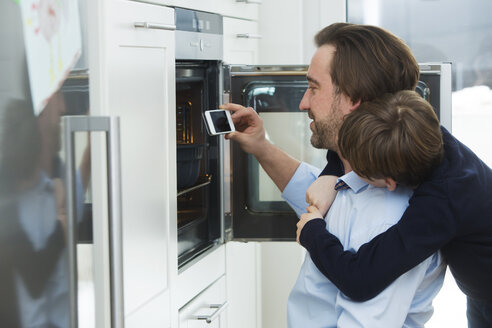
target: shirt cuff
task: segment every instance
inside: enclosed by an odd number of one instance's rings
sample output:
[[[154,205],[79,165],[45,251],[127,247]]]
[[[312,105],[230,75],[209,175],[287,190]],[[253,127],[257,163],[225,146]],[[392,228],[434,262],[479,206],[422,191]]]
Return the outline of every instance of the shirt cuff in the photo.
[[[308,205],[306,202],[306,191],[311,184],[315,181],[320,171],[319,169],[307,163],[301,162],[301,163],[292,177],[285,188],[282,194],[282,198],[287,202],[296,213],[298,217],[305,212]]]

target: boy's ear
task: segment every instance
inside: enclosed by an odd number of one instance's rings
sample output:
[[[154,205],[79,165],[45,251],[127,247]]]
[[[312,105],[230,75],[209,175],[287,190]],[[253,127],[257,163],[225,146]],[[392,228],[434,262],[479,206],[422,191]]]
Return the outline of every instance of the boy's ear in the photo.
[[[393,191],[395,190],[397,185],[396,181],[391,178],[387,177],[389,178],[385,178],[385,182],[386,186],[389,191]]]

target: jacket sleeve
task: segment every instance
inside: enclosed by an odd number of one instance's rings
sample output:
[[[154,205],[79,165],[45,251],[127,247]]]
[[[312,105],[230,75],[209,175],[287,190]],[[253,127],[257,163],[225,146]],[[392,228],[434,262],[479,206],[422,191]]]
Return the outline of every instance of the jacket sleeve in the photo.
[[[356,253],[345,251],[337,238],[326,230],[325,221],[317,219],[307,222],[301,233],[300,242],[309,252],[311,258],[319,270],[338,287],[340,291],[355,301],[367,301],[378,294],[401,275],[417,265],[452,239],[456,233],[457,224],[447,198],[442,197],[446,194],[446,183],[436,184],[430,188],[425,188],[426,192],[415,193],[410,200],[410,204],[398,223],[360,247]]]

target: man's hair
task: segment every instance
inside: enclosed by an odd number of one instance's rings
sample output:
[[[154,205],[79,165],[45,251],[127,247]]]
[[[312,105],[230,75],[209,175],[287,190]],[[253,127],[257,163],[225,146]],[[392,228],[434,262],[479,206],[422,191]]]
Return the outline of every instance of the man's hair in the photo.
[[[333,45],[336,49],[330,69],[331,78],[338,90],[349,96],[352,102],[372,100],[386,93],[392,93],[402,90],[414,90],[417,84],[419,76],[419,66],[410,49],[401,39],[388,31],[379,27],[367,25],[359,25],[347,23],[334,23],[319,31],[315,37],[316,46]]]
[[[414,91],[401,91],[394,94],[387,94],[375,100],[363,103],[355,110],[346,117],[339,131],[338,143],[340,155],[349,162],[354,172],[363,177],[372,179],[391,178],[397,182],[411,187],[415,187],[428,178],[434,166],[441,162],[443,154],[443,142],[439,121],[431,105]]]

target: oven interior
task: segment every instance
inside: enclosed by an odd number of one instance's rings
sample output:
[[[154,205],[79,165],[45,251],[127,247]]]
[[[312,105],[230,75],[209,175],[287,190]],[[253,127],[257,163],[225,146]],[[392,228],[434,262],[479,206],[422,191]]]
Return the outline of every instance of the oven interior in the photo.
[[[205,110],[217,108],[219,91],[219,61],[176,61],[176,128],[177,179],[178,262],[180,267],[187,263],[211,247],[218,243],[220,236],[220,211],[219,154],[218,137],[208,135],[201,115]]]

